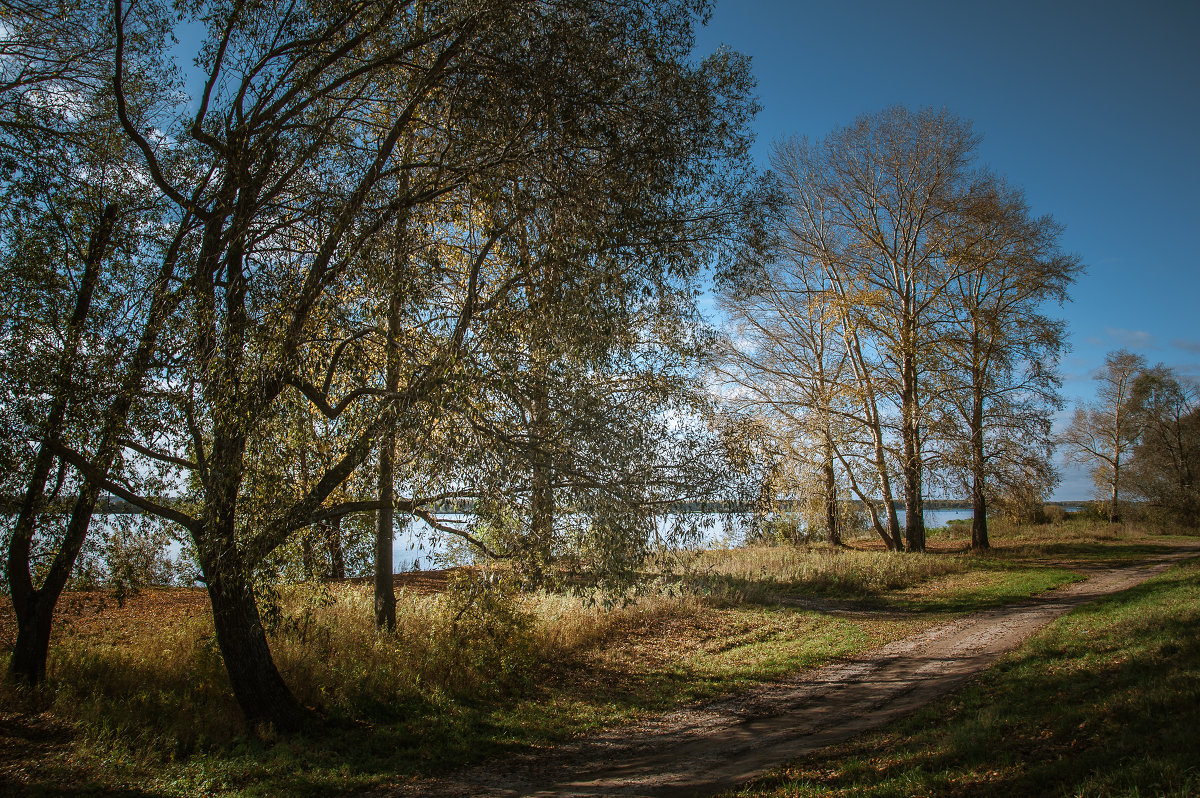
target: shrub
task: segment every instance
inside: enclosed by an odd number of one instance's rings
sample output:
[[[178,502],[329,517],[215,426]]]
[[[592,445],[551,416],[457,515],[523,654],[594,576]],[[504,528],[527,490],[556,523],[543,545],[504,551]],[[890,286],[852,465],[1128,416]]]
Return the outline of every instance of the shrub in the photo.
[[[1068,515],[1066,511],[1060,505],[1045,504],[1042,509],[1042,514],[1044,519],[1044,523],[1048,523],[1057,525],[1062,523],[1067,519]]]

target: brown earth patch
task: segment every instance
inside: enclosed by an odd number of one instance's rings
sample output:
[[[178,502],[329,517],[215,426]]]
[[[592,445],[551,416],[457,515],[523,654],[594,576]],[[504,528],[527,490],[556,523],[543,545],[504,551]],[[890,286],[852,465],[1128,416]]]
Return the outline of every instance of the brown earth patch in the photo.
[[[118,644],[123,640],[132,640],[147,629],[158,628],[165,623],[175,624],[181,619],[212,615],[207,591],[201,587],[153,587],[122,595],[112,590],[65,591],[56,606],[52,641],[66,634],[88,637],[104,637],[107,642]],[[404,590],[419,595],[429,595],[445,591],[452,571],[419,571],[394,574],[394,586],[397,591]],[[16,637],[16,619],[11,601],[3,598],[0,602],[0,648],[11,649]],[[370,584],[370,577],[334,580],[333,584]]]

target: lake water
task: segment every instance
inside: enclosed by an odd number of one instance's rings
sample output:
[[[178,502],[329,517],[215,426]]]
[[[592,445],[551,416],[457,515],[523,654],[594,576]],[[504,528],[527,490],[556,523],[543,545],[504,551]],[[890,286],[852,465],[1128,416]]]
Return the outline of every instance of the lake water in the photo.
[[[393,567],[395,572],[440,568],[469,561],[470,556],[463,543],[450,535],[433,530],[424,520],[414,519],[404,527],[398,526],[393,542]],[[690,546],[710,546],[739,543],[742,528],[737,517],[729,514],[712,513],[693,521],[687,525],[697,527],[685,538]],[[658,530],[661,539],[670,541],[676,516],[667,516],[659,519]],[[470,519],[465,515],[448,515],[440,517],[441,522],[464,526]]]
[[[436,532],[423,521],[414,519],[410,524],[398,526],[393,545],[393,568],[395,572],[434,569],[469,560],[469,555],[461,542],[446,533]],[[720,546],[735,546],[743,543],[745,530],[745,517],[732,514],[713,513],[701,518],[694,537],[689,538],[690,545],[707,547]],[[949,509],[945,510],[926,510],[925,517],[927,529],[944,527],[952,520],[971,519],[971,509]],[[659,521],[659,533],[665,539],[669,537],[669,528],[676,517],[668,516]],[[448,515],[441,517],[443,521],[458,524],[466,522],[469,517],[462,515]],[[176,560],[179,552],[179,544],[172,543],[169,547],[169,556]],[[126,523],[136,523],[142,519],[125,518]],[[900,509],[900,523],[903,528],[904,512]]]
[[[423,521],[414,519],[410,524],[398,530],[393,543],[393,567],[395,572],[440,568],[453,563],[457,558],[455,549],[459,547],[444,533],[437,533]],[[724,545],[739,545],[744,539],[744,518],[733,514],[712,513],[705,518],[692,545],[708,547]],[[927,529],[945,527],[950,520],[971,519],[971,509],[946,509],[942,510],[926,510],[924,514]],[[674,517],[668,516],[659,521],[660,533],[665,539]],[[467,516],[447,516],[443,519],[457,524],[467,521]],[[899,512],[899,521],[903,529],[905,515],[902,508]]]
[[[970,520],[974,514],[970,508],[935,510],[925,509],[924,516],[926,529],[943,528],[952,520]],[[906,514],[903,509],[898,508],[899,522],[902,529],[905,523]]]

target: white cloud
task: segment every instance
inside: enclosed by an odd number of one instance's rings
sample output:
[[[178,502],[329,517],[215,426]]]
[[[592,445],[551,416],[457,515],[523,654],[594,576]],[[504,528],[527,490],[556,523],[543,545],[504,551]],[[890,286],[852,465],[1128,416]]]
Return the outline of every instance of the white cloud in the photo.
[[[1121,347],[1132,349],[1152,349],[1157,348],[1154,336],[1148,332],[1140,330],[1129,330],[1118,328],[1105,328],[1105,332],[1109,339]]]

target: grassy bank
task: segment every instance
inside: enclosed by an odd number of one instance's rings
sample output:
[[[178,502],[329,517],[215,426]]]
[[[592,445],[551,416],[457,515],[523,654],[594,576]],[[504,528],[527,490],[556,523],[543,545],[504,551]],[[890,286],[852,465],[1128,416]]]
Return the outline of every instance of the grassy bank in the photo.
[[[934,537],[934,552],[916,556],[867,549],[771,548],[708,552],[696,560],[683,578],[611,611],[562,595],[496,595],[467,603],[465,591],[403,591],[396,635],[374,633],[368,589],[363,585],[301,586],[283,591],[273,623],[273,652],[290,685],[325,721],[308,735],[283,739],[243,727],[228,691],[207,612],[194,611],[196,596],[156,591],[154,609],[130,616],[86,614],[62,624],[52,650],[49,685],[36,693],[0,693],[0,787],[59,795],[66,786],[79,791],[125,789],[167,794],[322,795],[334,791],[386,786],[500,753],[548,744],[691,701],[706,699],[894,640],[958,614],[1024,597],[1078,579],[1086,568],[1142,557],[1169,541],[1138,529],[1068,525],[998,532],[992,554],[966,554],[954,532]],[[827,609],[848,605],[887,612],[835,614]]]
[[[742,798],[800,798],[804,796],[1001,796],[1024,795],[1103,796],[1200,796],[1200,564],[1194,560],[1136,588],[1086,606],[1061,619],[977,679],[971,687],[879,733],[869,735],[780,770],[733,794]]]

